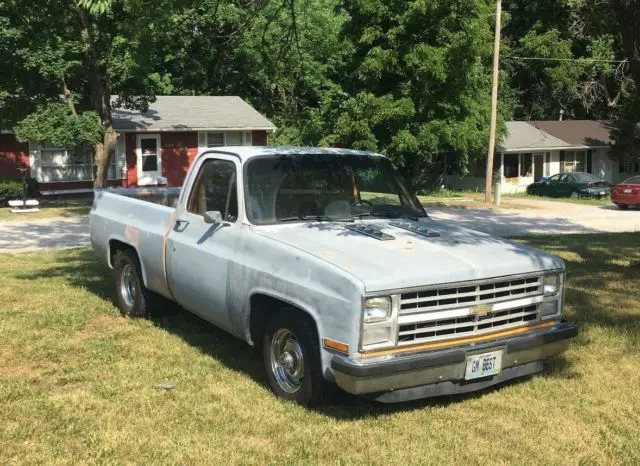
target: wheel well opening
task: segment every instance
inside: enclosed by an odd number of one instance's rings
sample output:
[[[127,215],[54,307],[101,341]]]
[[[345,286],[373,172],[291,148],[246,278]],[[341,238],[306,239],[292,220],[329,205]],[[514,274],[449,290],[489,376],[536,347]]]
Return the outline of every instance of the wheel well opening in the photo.
[[[132,250],[137,256],[137,251],[130,245],[118,240],[109,240],[109,260],[112,267],[114,266],[114,261],[116,254],[120,251]]]
[[[262,294],[256,294],[251,297],[250,304],[250,335],[251,341],[255,347],[260,346],[268,323],[274,314],[283,308],[289,308],[293,311],[306,317],[312,323],[317,335],[317,327],[313,318],[304,310],[298,307],[277,298]]]

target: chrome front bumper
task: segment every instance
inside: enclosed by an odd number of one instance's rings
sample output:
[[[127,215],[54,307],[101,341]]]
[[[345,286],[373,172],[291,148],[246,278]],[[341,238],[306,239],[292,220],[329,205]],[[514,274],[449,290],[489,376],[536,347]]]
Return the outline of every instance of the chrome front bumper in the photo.
[[[554,326],[525,333],[515,336],[441,350],[432,350],[396,356],[389,359],[370,362],[363,360],[357,361],[341,356],[335,356],[331,364],[337,385],[351,394],[375,394],[374,398],[383,402],[397,402],[434,396],[471,392],[515,378],[530,375],[542,370],[542,360],[555,356],[566,349],[570,339],[577,335],[577,325],[566,322],[559,322]],[[464,380],[467,356],[499,349],[503,349],[502,368],[501,373],[491,378],[468,382]]]

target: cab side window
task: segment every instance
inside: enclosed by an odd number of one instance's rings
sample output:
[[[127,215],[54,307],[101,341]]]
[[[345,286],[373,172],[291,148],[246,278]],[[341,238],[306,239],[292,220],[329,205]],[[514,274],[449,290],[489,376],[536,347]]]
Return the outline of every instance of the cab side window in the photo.
[[[206,211],[216,211],[220,212],[224,220],[230,222],[235,222],[238,217],[238,203],[236,173],[236,166],[232,161],[210,159],[205,161],[201,167],[193,187],[187,206],[187,211],[194,214],[203,216]]]

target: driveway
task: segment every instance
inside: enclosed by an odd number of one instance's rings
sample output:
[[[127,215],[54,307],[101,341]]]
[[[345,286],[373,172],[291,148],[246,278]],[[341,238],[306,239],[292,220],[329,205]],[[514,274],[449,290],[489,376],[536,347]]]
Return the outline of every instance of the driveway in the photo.
[[[6,222],[0,223],[0,252],[19,252],[35,250],[45,248],[59,248],[82,247],[90,246],[89,229],[87,217],[76,217],[74,218],[59,218],[36,220],[25,222]]]
[[[436,207],[427,207],[428,214],[437,220],[499,236],[515,236],[533,234],[569,234],[640,231],[640,210],[632,210],[622,211],[614,207],[602,207],[549,201],[517,199],[513,201],[505,200],[505,204],[511,202],[521,205],[530,205],[532,209],[500,209],[494,210],[469,206],[462,208]],[[78,218],[63,218],[24,222],[0,223],[0,252],[18,252],[49,248],[90,247],[89,229],[86,217]]]
[[[623,211],[614,206],[596,206],[550,201],[522,199],[503,200],[503,206],[512,203],[529,206],[531,209],[499,209],[493,210],[468,206],[464,208],[427,208],[428,213],[435,219],[498,236],[515,236],[533,234],[567,234],[640,231],[640,210],[631,210]]]

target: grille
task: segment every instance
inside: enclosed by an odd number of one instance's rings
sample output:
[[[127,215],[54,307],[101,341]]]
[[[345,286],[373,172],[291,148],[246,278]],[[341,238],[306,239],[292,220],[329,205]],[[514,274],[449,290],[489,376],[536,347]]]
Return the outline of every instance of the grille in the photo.
[[[408,324],[400,324],[399,329],[399,344],[423,342],[474,335],[478,335],[521,325],[538,320],[538,304],[493,312],[483,316],[477,316],[473,315],[454,318],[448,318]]]
[[[483,303],[491,303],[542,294],[542,276],[522,278],[493,281],[456,287],[438,288],[406,293],[401,294],[400,305],[400,315],[410,314],[419,312],[450,309],[475,305]]]

